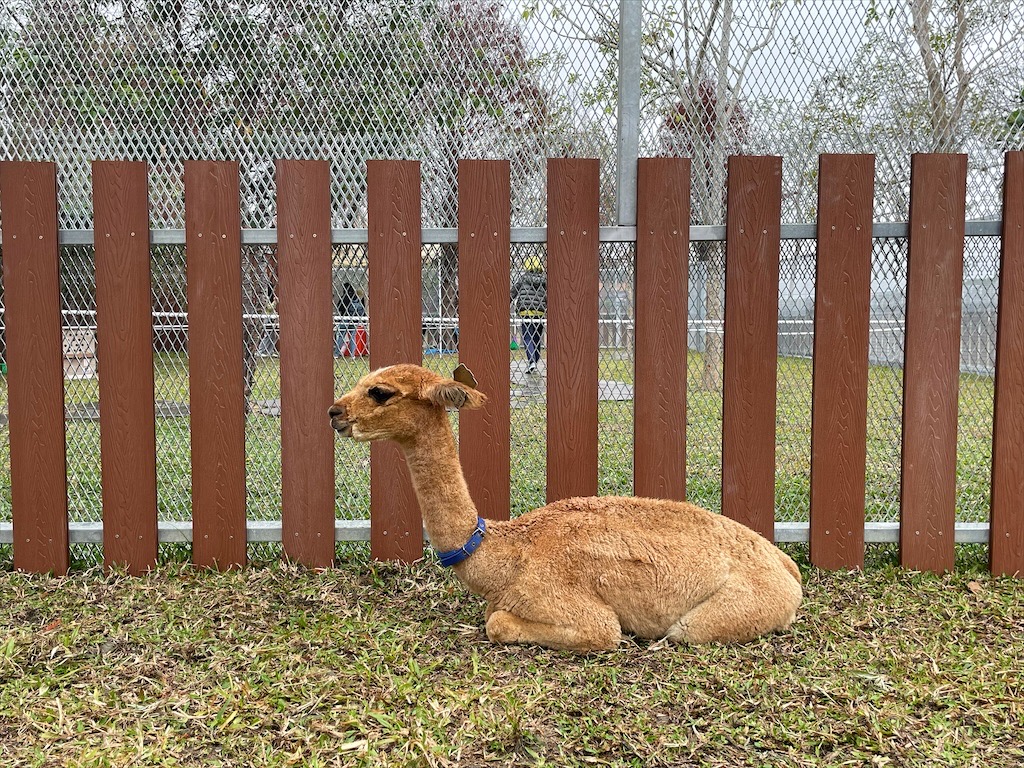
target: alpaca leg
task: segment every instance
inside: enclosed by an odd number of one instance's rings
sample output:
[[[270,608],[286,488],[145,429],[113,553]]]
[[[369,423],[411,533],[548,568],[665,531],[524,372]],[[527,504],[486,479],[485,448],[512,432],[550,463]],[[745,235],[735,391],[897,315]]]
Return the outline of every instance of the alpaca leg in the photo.
[[[582,652],[615,649],[621,640],[621,629],[614,611],[595,609],[577,617],[573,624],[553,624],[530,620],[502,610],[494,610],[487,619],[486,628],[488,637],[492,642],[507,643],[536,644],[555,649]]]
[[[754,589],[747,578],[733,576],[716,592],[682,617],[671,627],[666,636],[671,640],[699,644],[711,642],[745,642],[772,631],[787,629],[792,624],[801,595],[799,584],[790,578],[773,590]]]

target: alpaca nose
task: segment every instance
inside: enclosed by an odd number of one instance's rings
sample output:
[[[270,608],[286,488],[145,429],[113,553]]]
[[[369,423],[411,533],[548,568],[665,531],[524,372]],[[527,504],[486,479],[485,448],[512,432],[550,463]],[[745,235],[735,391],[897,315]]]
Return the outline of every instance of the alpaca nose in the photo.
[[[347,410],[344,405],[336,403],[330,407],[328,412],[331,419],[337,418],[339,417],[343,419],[347,417]]]

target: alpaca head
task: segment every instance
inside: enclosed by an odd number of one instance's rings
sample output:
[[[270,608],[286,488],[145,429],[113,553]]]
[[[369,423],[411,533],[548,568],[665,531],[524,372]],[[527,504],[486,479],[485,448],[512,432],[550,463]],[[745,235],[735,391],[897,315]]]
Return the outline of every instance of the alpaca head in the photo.
[[[331,425],[340,435],[360,441],[385,440],[389,439],[404,443],[413,441],[420,432],[433,426],[437,417],[450,408],[477,408],[484,404],[486,397],[474,388],[476,383],[468,369],[461,364],[450,379],[418,366],[409,364],[401,364],[378,369],[363,377],[354,388],[337,400],[329,410]]]

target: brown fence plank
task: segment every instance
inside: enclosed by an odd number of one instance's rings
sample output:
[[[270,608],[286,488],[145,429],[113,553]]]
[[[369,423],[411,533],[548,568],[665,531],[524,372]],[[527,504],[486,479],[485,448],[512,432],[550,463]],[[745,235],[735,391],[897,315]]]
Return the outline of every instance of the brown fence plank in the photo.
[[[819,162],[817,265],[813,373],[810,500],[810,557],[815,566],[827,568],[863,568],[864,550],[867,397],[874,167],[874,155],[822,155]]]
[[[965,222],[966,154],[914,154],[911,163],[911,180],[904,386],[900,548],[901,564],[913,570],[950,571],[954,564],[956,457],[962,282]]]
[[[418,161],[375,160],[367,162],[368,184],[368,223],[370,363],[372,369],[399,363],[419,363],[422,359],[421,320],[421,234],[420,165]],[[374,559],[412,561],[423,555],[422,519],[403,454],[393,442],[376,442],[371,445],[371,554]]]
[[[283,160],[276,163],[278,226],[278,310],[280,317],[280,350],[282,459],[282,538],[285,555],[309,567],[329,567],[334,561],[335,493],[333,433],[325,427],[325,411],[333,399],[333,322],[330,175],[329,162],[309,160]]]
[[[243,366],[239,174],[237,162],[189,161],[185,165],[185,192],[189,365],[192,454],[193,561],[198,565],[224,568],[244,564],[246,552],[245,400]]]
[[[990,543],[990,569],[994,574],[1024,576],[1024,512],[1020,503],[1024,496],[1024,343],[1024,192],[1024,152],[1008,152],[1005,158],[1002,239],[996,359]]]
[[[690,188],[691,163],[688,158],[643,158],[638,161],[635,327],[636,331],[634,425],[634,493],[639,496],[684,500],[686,495],[686,397]]]
[[[480,390],[488,396],[488,403],[481,410],[461,412],[459,434],[460,456],[468,486],[481,515],[489,519],[508,519],[510,508],[510,400],[509,396],[510,212],[510,163],[506,160],[462,160],[458,165],[459,266],[459,357],[474,373]]]
[[[3,215],[3,268],[8,376],[8,396],[14,567],[21,571],[64,574],[69,566],[61,310],[57,229],[56,172],[54,163],[0,162],[0,209]]]
[[[771,156],[734,156],[729,158],[727,188],[728,197],[723,358],[723,475],[722,513],[773,540],[774,528],[775,440],[782,158]]]
[[[92,164],[96,274],[97,345],[99,365],[100,423],[104,566],[126,565],[130,573],[139,574],[155,567],[158,549],[153,336],[149,234],[149,212],[147,166],[145,162],[99,161]]]
[[[548,256],[547,401],[547,498],[549,502],[566,497],[596,495],[598,478],[598,309],[599,263],[599,161],[595,159],[557,158],[548,160],[547,227]]]

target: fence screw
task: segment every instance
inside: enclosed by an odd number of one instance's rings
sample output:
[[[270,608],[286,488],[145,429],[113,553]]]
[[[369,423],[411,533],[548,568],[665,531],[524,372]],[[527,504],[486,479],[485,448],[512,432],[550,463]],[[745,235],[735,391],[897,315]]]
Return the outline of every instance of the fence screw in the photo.
[[[196,234],[198,235],[197,236],[201,238],[202,237],[202,233],[200,232]]]

